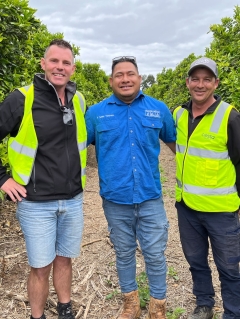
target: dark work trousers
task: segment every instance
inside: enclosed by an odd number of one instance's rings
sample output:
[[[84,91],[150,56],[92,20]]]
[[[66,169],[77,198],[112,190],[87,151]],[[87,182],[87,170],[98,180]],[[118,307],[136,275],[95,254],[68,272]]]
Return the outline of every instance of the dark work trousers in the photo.
[[[221,290],[224,312],[223,319],[230,319],[236,318],[240,319],[240,269],[239,265],[240,259],[240,226],[238,213],[204,213],[195,211],[180,203],[176,203],[178,215],[178,222],[183,252],[189,264],[193,282],[193,293],[196,297],[196,304],[199,306],[203,305],[213,307],[215,302],[214,299],[214,291],[212,283],[211,269],[208,264],[209,240],[211,244],[214,260],[218,271],[221,284]]]

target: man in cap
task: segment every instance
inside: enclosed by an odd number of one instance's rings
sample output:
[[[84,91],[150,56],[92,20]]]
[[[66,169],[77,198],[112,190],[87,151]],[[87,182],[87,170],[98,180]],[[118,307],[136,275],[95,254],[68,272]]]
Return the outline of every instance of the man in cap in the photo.
[[[209,240],[211,244],[214,259],[219,275],[224,312],[223,319],[240,318],[240,275],[239,271],[240,253],[240,228],[238,212],[239,208],[240,184],[240,114],[235,108],[222,100],[220,96],[213,94],[219,83],[217,65],[213,60],[203,57],[193,62],[190,67],[186,83],[192,99],[187,103],[175,109],[173,113],[177,130],[176,161],[177,165],[176,178],[176,204],[181,242],[185,256],[189,264],[193,282],[193,293],[196,297],[196,307],[189,319],[209,319],[213,317],[214,293],[210,268],[208,262]]]
[[[140,317],[141,312],[136,279],[136,256],[137,240],[139,241],[144,257],[150,290],[150,303],[147,319],[166,319],[166,263],[164,253],[166,246],[168,230],[168,222],[163,202],[160,179],[159,165],[160,139],[168,145],[173,152],[175,152],[176,131],[171,113],[165,104],[144,94],[140,89],[141,80],[135,57],[128,56],[114,58],[112,62],[112,74],[110,78],[110,83],[114,94],[103,101],[89,108],[86,114],[86,122],[88,134],[88,143],[95,143],[100,185],[100,194],[103,199],[103,208],[108,224],[111,238],[116,254],[116,263],[120,286],[124,297],[124,307],[117,319],[135,319]]]

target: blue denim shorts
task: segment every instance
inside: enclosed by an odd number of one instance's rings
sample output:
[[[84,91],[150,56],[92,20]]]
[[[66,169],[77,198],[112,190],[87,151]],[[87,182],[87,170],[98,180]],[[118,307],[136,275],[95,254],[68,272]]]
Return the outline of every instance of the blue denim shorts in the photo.
[[[71,258],[78,257],[80,253],[80,248],[83,229],[83,192],[71,199],[63,200],[37,201],[29,201],[24,199],[18,203],[16,215],[21,227],[25,239],[29,265],[35,268],[41,268],[47,266],[55,259],[56,255]]]

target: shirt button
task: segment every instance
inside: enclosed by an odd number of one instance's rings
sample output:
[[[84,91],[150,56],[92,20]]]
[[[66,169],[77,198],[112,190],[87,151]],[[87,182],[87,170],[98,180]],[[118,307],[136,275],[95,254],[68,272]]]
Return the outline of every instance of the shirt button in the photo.
[[[154,124],[151,125],[154,126]]]
[[[130,132],[131,133],[133,133],[132,129]]]
[[[132,146],[134,146],[134,143],[132,143]]]
[[[132,158],[135,160],[135,157]]]
[[[135,173],[137,170],[138,169],[134,169]]]
[[[130,120],[132,120],[131,116],[129,119]]]

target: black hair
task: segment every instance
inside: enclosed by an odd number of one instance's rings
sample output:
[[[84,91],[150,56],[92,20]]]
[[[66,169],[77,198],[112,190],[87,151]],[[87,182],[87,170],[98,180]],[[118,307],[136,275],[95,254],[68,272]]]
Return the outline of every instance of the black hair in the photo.
[[[123,62],[128,62],[132,63],[136,68],[138,73],[138,67],[136,61],[132,59],[128,59],[127,57],[122,57],[121,59],[114,61],[113,59],[112,66],[112,75],[114,70],[114,69],[117,64]]]

